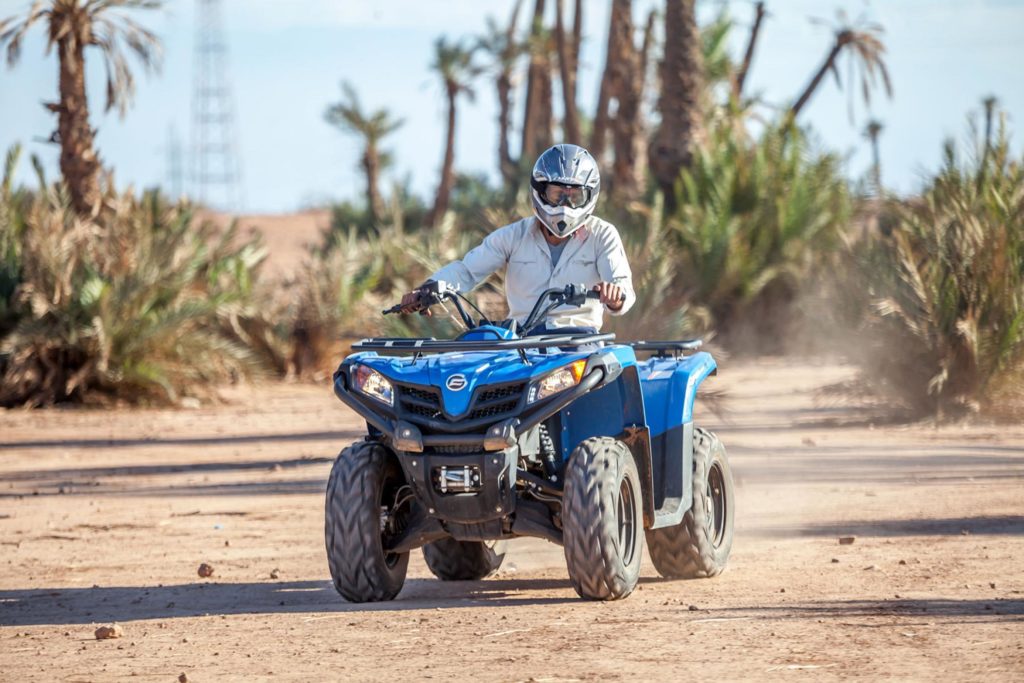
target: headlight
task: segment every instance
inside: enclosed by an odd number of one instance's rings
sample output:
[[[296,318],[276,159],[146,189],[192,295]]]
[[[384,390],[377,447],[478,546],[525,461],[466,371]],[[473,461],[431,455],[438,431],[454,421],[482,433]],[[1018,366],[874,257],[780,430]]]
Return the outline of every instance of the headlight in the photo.
[[[394,395],[392,383],[380,373],[364,365],[356,365],[351,372],[352,381],[356,389],[362,393],[390,406],[394,403],[393,399]]]
[[[577,385],[581,379],[587,360],[581,359],[551,373],[531,386],[528,395],[528,404],[547,398]]]

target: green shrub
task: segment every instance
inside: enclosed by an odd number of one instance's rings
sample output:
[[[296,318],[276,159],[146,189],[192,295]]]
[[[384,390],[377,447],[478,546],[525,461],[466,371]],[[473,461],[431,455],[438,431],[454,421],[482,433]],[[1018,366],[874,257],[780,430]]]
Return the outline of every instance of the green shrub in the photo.
[[[835,260],[841,234],[851,217],[851,198],[836,155],[816,152],[799,130],[769,128],[755,141],[737,130],[736,122],[727,116],[713,127],[707,147],[697,155],[693,167],[683,173],[677,197],[678,211],[668,219],[667,248],[675,253],[677,273],[672,287],[682,299],[708,309],[710,323],[734,345],[742,345],[743,338],[755,332],[757,348],[769,348],[786,330],[792,304],[803,282]]]
[[[890,235],[877,237],[858,248],[858,286],[870,293],[873,313],[864,321],[863,352],[857,355],[869,382],[896,398],[915,415],[949,416],[969,411],[1003,409],[998,398],[1024,380],[1024,162],[1011,157],[1005,126],[1001,124],[993,142],[977,141],[968,159],[958,159],[954,145],[947,142],[943,166],[919,197],[891,203],[898,221]]]
[[[240,240],[234,228],[218,236],[210,225],[196,225],[188,206],[169,206],[155,193],[139,197],[107,191],[103,207],[95,220],[80,220],[70,208],[65,191],[51,186],[29,201],[14,202],[7,188],[0,202],[0,245],[5,245],[8,278],[13,263],[17,281],[6,301],[10,322],[0,337],[0,405],[46,405],[60,402],[120,399],[136,402],[173,402],[185,395],[203,394],[209,384],[231,380],[260,371],[260,365],[253,353],[229,333],[232,318],[246,312],[263,252],[257,242]]]

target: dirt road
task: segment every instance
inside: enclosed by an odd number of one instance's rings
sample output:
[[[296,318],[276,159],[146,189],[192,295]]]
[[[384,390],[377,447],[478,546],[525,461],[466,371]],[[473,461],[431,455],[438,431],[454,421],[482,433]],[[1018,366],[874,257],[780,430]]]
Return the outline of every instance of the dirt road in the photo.
[[[345,604],[330,587],[323,549],[322,491],[334,452],[357,435],[360,424],[322,387],[286,385],[232,392],[230,405],[188,411],[41,411],[0,414],[0,680],[175,680],[184,672],[191,681],[274,679],[679,680],[826,680],[843,677],[1006,681],[1024,678],[1024,427],[874,427],[862,409],[820,403],[817,389],[850,376],[845,367],[768,361],[725,367],[714,384],[729,391],[727,416],[699,415],[726,442],[739,484],[736,538],[728,571],[712,581],[663,582],[646,562],[640,588],[624,602],[592,603],[577,600],[567,580],[561,549],[537,540],[514,541],[498,577],[464,585],[432,580],[417,552],[405,589],[395,602],[368,606]],[[121,639],[97,641],[93,629],[117,621],[125,631]],[[202,561],[215,568],[210,579],[196,575]],[[853,545],[838,545],[837,537],[857,536]]]

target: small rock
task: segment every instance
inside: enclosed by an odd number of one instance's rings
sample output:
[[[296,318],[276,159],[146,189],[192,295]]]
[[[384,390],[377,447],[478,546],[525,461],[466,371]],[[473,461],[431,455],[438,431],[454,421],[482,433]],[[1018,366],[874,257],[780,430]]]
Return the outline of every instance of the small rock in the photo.
[[[192,410],[200,408],[201,404],[199,400],[193,397],[185,397],[180,400],[180,406],[185,409],[189,409]]]
[[[786,589],[785,588],[781,588],[779,592],[781,593],[785,593],[786,591]]]
[[[873,571],[878,569],[877,565],[872,564],[864,568],[865,571]]]
[[[270,578],[275,580],[279,578],[280,573],[279,569],[275,568],[270,573]]]
[[[688,608],[689,611],[699,611],[699,608],[695,605],[689,605]]]
[[[832,558],[831,561],[831,563],[839,563],[839,559],[837,558]]]
[[[230,546],[230,542],[227,540],[225,540],[224,545],[226,547]]]
[[[961,535],[967,536],[965,535],[970,535],[970,531],[967,529],[963,529],[960,531]]]
[[[184,672],[179,675],[178,679],[179,683],[188,683],[189,679],[187,675]]]
[[[846,536],[842,537],[839,537],[838,540],[839,545],[851,545],[855,542],[856,538],[855,536]]]
[[[907,565],[907,564],[906,560],[901,559],[898,564],[901,565]]]
[[[991,589],[995,589],[996,588],[996,584],[994,582],[990,582],[989,584]]]
[[[280,472],[284,469],[283,468],[280,464],[275,464],[269,469],[273,472]]]
[[[124,634],[124,630],[120,625],[115,623],[115,624],[100,627],[95,630],[94,635],[97,640],[121,638]]]
[[[211,577],[214,573],[214,568],[210,565],[206,563],[201,563],[198,569],[198,575],[203,578]]]

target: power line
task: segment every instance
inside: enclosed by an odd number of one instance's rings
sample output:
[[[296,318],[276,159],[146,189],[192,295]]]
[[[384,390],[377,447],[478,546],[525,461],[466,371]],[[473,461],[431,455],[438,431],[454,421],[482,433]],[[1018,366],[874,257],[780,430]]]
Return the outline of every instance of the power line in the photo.
[[[192,106],[192,161],[191,182],[193,198],[199,202],[217,208],[239,211],[243,203],[241,170],[236,132],[236,117],[227,61],[228,51],[223,29],[222,0],[196,0],[196,36],[194,62]]]

